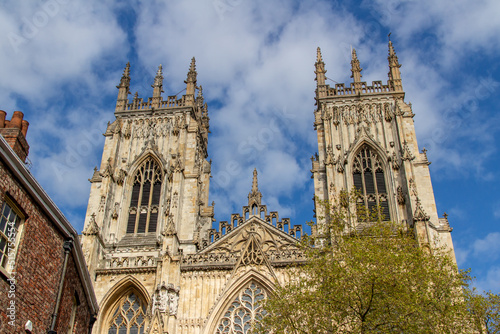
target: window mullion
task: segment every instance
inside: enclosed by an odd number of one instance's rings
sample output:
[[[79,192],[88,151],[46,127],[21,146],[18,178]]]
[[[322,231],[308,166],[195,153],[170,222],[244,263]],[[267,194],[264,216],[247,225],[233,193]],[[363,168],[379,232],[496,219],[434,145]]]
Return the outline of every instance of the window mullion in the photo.
[[[148,206],[146,222],[145,233],[147,234],[149,229],[149,225],[151,209],[152,203],[153,189],[155,181],[155,175],[154,170],[153,170],[151,178],[150,187],[149,199]]]
[[[375,194],[377,209],[377,211],[379,219],[381,218],[381,210],[379,197],[378,186],[376,176],[377,172],[375,168],[374,171],[372,173],[373,183],[374,181]]]
[[[139,222],[140,212],[141,214],[142,196],[144,184],[144,173],[141,173],[141,179],[139,195],[137,207],[136,221],[135,223],[134,234],[137,234]]]

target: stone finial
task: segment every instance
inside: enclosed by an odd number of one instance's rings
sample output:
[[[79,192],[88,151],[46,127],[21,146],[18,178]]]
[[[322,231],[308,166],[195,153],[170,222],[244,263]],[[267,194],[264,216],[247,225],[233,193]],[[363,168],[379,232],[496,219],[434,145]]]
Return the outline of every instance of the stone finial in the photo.
[[[398,58],[395,51],[393,46],[392,41],[389,40],[389,53],[388,57],[389,67],[389,74],[388,72],[389,80],[389,86],[391,90],[396,91],[401,91],[403,90],[400,70],[401,64],[399,64]]]
[[[162,73],[162,65],[160,64],[157,71],[154,81],[154,83],[151,87],[154,89],[153,92],[153,98],[156,97],[160,97],[163,92],[163,88],[162,90],[163,84],[163,78],[164,80]]]
[[[191,61],[191,62],[188,74],[187,73],[187,78],[185,82],[187,86],[186,87],[186,104],[190,104],[194,103],[195,96],[194,98],[195,93],[197,77],[196,66],[196,61],[194,56]]]
[[[119,90],[117,99],[116,110],[123,110],[125,109],[128,102],[128,94],[130,94],[129,87],[130,89],[130,64],[129,62],[127,63],[120,81],[120,85],[116,86]]]
[[[317,47],[317,63],[322,62],[322,56],[320,47]]]
[[[351,58],[351,70],[352,74],[351,77],[355,83],[360,82],[361,82],[361,77],[362,77],[361,73],[362,69],[360,66],[360,63],[357,57],[356,51],[353,47],[351,53],[352,60]]]
[[[262,195],[258,188],[257,169],[256,171],[256,167],[253,172],[252,190],[251,191],[248,196],[249,201],[247,206],[251,207],[254,205],[261,205],[261,201]]]
[[[322,59],[322,56],[320,47],[318,47],[317,50],[317,59],[315,65],[315,70],[317,85],[321,86],[325,85],[326,75],[325,65]]]

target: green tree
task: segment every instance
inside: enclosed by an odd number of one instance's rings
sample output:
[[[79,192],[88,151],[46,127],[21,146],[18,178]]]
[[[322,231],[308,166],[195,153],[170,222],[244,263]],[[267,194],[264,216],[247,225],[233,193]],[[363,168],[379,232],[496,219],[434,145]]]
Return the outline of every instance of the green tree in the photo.
[[[478,294],[474,289],[466,291],[466,298],[469,314],[471,318],[471,322],[479,334],[493,334],[500,333],[500,295],[489,292],[482,294],[484,295]]]
[[[355,206],[359,195],[355,192],[341,192],[333,204],[324,203],[325,225],[303,241],[302,246],[309,260],[305,265],[291,269],[296,279],[285,286],[278,288],[265,304],[267,315],[261,322],[260,331],[264,333],[418,333],[477,333],[475,326],[484,327],[484,322],[472,320],[471,313],[473,300],[478,304],[481,299],[475,294],[465,295],[471,279],[467,271],[458,271],[454,262],[444,249],[420,248],[411,230],[407,230],[398,224],[377,220],[378,214]],[[482,306],[480,320],[487,308]],[[352,224],[355,216],[359,224]],[[498,313],[498,306],[493,312]]]

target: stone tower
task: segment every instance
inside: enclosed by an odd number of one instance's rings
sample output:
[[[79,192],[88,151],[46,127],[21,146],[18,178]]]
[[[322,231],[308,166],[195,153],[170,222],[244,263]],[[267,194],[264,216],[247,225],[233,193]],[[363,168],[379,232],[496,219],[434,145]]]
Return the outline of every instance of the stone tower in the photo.
[[[179,98],[170,95],[165,101],[162,96],[163,75],[161,65],[154,80],[152,97],[145,101],[136,95],[129,102],[130,70],[128,63],[120,82],[114,122],[107,126],[101,168],[95,170],[91,180],[91,191],[82,239],[84,253],[93,282],[100,309],[93,333],[184,334],[249,333],[253,323],[265,313],[259,302],[293,277],[290,268],[304,263],[305,257],[297,243],[302,233],[301,226],[292,226],[288,218],[280,218],[277,211],[268,211],[258,186],[257,170],[254,170],[248,201],[240,213],[233,213],[228,221],[219,222],[218,229],[212,228],[213,206],[208,205],[210,163],[206,160],[209,120],[201,89],[197,87],[197,75],[193,58],[186,80],[186,94]],[[318,138],[318,153],[313,159],[313,177],[317,200],[332,200],[338,190],[356,187],[363,193],[359,200],[370,208],[378,208],[380,216],[414,228],[419,243],[425,248],[443,244],[453,254],[449,225],[446,218],[438,218],[425,151],[419,153],[415,135],[411,105],[404,102],[404,95],[397,56],[389,42],[389,79],[387,84],[377,81],[370,86],[361,81],[361,68],[355,50],[352,51],[352,82],[349,87],[339,83],[333,88],[327,85],[325,65],[318,48],[315,74],[317,79],[315,122]]]
[[[197,251],[201,235],[206,235],[213,218],[213,207],[208,205],[210,162],[206,161],[209,126],[207,107],[203,99],[202,88],[197,86],[197,74],[193,57],[187,76],[185,96],[169,96],[166,100],[162,96],[163,76],[160,64],[153,85],[153,96],[144,101],[137,92],[130,103],[128,99],[130,84],[130,64],[126,66],[119,85],[114,121],[109,123],[105,132],[105,142],[100,169],[95,168],[91,180],[91,189],[82,239],[82,245],[101,311],[94,328],[94,333],[108,333],[108,328],[120,328],[119,322],[126,318],[111,319],[106,309],[121,307],[123,313],[126,305],[132,305],[133,319],[128,319],[128,328],[139,327],[141,334],[144,329],[144,318],[150,310],[145,309],[154,291],[161,284],[174,302],[178,298],[180,279],[179,262],[177,258],[183,253],[189,254]],[[172,307],[169,314],[174,317],[175,313]],[[112,324],[104,329],[105,321]],[[168,322],[168,314],[162,321]]]
[[[352,50],[351,68],[353,81],[347,88],[345,84],[336,84],[334,88],[326,84],[326,70],[319,47],[315,69],[317,85],[315,118],[314,125],[317,132],[318,144],[318,154],[312,158],[312,169],[315,190],[317,217],[325,216],[317,200],[332,200],[337,192],[342,189],[350,190],[355,186],[361,193],[360,201],[369,208],[378,208],[379,214],[383,219],[397,222],[414,229],[418,242],[424,247],[445,246],[454,257],[449,225],[446,215],[442,218],[438,217],[429,171],[429,163],[425,148],[420,152],[418,148],[411,104],[405,102],[398,58],[391,41],[389,41],[388,63],[389,69],[387,85],[378,80],[369,85],[361,80],[361,67],[355,49]]]

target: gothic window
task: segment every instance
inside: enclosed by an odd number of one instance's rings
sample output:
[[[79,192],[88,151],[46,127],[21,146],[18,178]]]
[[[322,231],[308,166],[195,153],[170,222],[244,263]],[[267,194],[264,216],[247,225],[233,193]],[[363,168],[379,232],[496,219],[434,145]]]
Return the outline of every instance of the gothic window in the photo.
[[[377,210],[379,218],[385,220],[390,220],[390,214],[389,210],[387,189],[385,179],[383,167],[379,158],[375,151],[367,145],[363,145],[357,155],[355,156],[353,164],[353,179],[354,185],[360,193],[358,204],[364,205],[372,213],[375,207]]]
[[[146,303],[133,292],[130,292],[121,299],[114,310],[109,322],[107,333],[110,334],[143,334],[145,329]]]
[[[160,167],[152,158],[142,164],[135,175],[132,190],[127,227],[127,233],[155,233],[157,227],[159,207],[161,187],[162,183],[162,173]]]
[[[220,321],[215,334],[231,333],[232,334],[242,334],[251,333],[254,325],[257,322],[266,314],[261,305],[263,301],[267,296],[265,290],[254,282],[251,282],[239,293],[227,310]]]
[[[2,206],[0,220],[0,269],[4,272],[9,273],[13,271],[19,238],[21,224],[24,218],[21,213],[14,204],[6,197]]]

